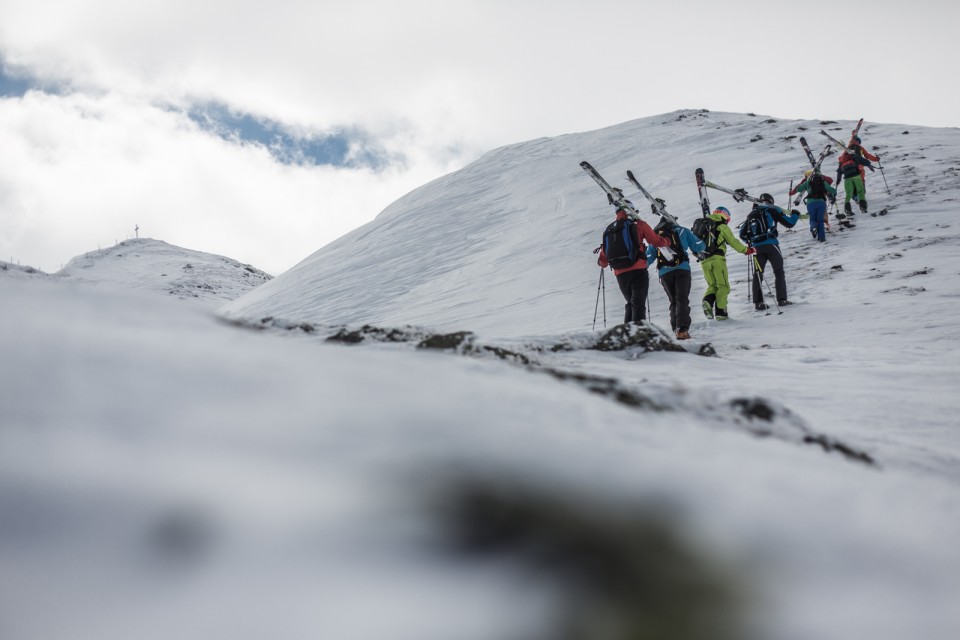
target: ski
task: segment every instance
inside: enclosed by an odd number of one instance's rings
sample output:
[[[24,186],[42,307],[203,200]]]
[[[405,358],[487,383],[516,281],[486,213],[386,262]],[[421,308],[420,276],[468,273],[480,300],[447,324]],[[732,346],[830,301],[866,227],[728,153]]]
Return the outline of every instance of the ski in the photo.
[[[608,203],[623,209],[627,214],[635,220],[640,220],[640,216],[638,211],[630,201],[623,196],[622,190],[611,186],[596,170],[590,163],[583,161],[579,164],[607,194]],[[669,260],[673,259],[673,254],[668,247],[658,247],[658,250]]]
[[[806,140],[804,137],[800,137],[799,141],[808,158],[814,173],[821,174],[821,166],[823,161],[829,154],[833,144],[827,143],[819,157],[815,157]],[[794,206],[798,206],[801,202],[803,198],[803,194],[801,192],[793,202]]]
[[[799,140],[801,145],[807,156],[813,170],[819,173],[821,170],[821,166],[824,159],[829,155],[832,145],[828,143],[818,157],[815,157],[806,140],[803,136]]]
[[[835,138],[825,131],[821,129],[820,133],[830,140],[840,149],[852,156],[857,163],[865,166],[873,172],[874,168],[870,161],[859,155],[853,150],[839,140]]]
[[[704,187],[707,187],[730,194],[736,202],[740,202],[747,201],[759,204],[762,204],[760,200],[751,196],[743,189],[739,189],[733,190],[716,184],[708,180],[703,179],[702,183]]]
[[[662,201],[653,197],[638,181],[631,170],[627,170],[627,179],[636,186],[651,203],[654,211],[662,218],[667,220],[675,225],[679,223],[674,216],[667,212],[665,207]]]
[[[812,167],[815,169],[817,168],[817,161],[814,156],[812,151],[809,146],[804,136],[799,137],[799,141],[804,151],[805,152]]]
[[[706,184],[704,172],[702,168],[697,168],[695,172],[699,196],[703,217],[708,217],[712,212],[709,200]]]
[[[609,204],[614,205],[626,211],[628,215],[637,220],[641,219],[639,213],[632,203],[623,196],[622,190],[611,186],[596,170],[591,164],[583,160],[579,165],[606,193]]]
[[[842,142],[825,131],[821,129],[820,134],[824,136],[830,140],[841,150],[854,155],[855,152]]]
[[[863,125],[864,120],[865,119],[861,118],[851,133],[851,138],[859,135],[859,131],[862,125]]]

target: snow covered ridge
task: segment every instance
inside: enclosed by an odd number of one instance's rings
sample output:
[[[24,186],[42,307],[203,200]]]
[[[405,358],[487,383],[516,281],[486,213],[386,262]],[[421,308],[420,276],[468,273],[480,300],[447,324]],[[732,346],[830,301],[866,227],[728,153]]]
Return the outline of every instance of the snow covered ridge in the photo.
[[[13,264],[5,261],[0,261],[0,277],[23,278],[47,278],[54,277],[40,270],[30,266]]]
[[[128,239],[108,248],[89,252],[74,258],[54,276],[73,281],[96,285],[158,292],[199,303],[208,307],[218,306],[239,296],[270,280],[272,276],[251,266],[226,257],[182,248],[155,239]]]
[[[630,189],[624,175],[628,169],[688,227],[700,214],[693,170],[701,166],[712,182],[756,194],[769,191],[783,205],[791,178],[798,181],[809,166],[797,139],[802,135],[819,151],[828,141],[817,133],[823,128],[835,136],[846,136],[855,122],[819,120],[776,120],[768,117],[692,110],[637,120],[595,131],[529,141],[493,150],[464,169],[427,184],[398,200],[367,225],[326,246],[264,286],[221,308],[229,317],[279,317],[326,324],[422,325],[448,331],[464,329],[501,336],[537,335],[575,331],[589,327],[598,271],[591,253],[612,213],[601,190],[579,169],[580,160],[588,160],[615,186],[620,186],[645,211],[647,204]],[[881,155],[892,195],[888,197],[879,173],[868,174],[869,198],[874,210],[957,193],[960,183],[956,159],[960,151],[960,131],[866,122],[861,132],[868,148]],[[732,210],[734,226],[743,220],[750,208],[714,191],[712,203]],[[836,169],[836,154],[823,163],[828,176]]]
[[[580,367],[564,369],[564,356],[579,351],[620,352],[625,360],[634,360],[650,353],[690,353],[709,357],[717,355],[711,344],[681,344],[657,326],[649,323],[638,325],[617,325],[605,331],[486,345],[470,332],[440,334],[416,327],[384,328],[365,325],[359,328],[318,326],[307,323],[289,323],[268,316],[257,322],[229,321],[237,327],[306,336],[327,343],[350,345],[376,344],[409,345],[417,349],[436,350],[468,357],[499,359],[537,373],[544,373],[554,378],[633,409],[658,412],[671,411],[698,417],[710,416],[709,423],[716,427],[738,430],[757,437],[778,439],[817,447],[828,453],[836,452],[850,460],[873,466],[878,464],[869,453],[857,449],[826,434],[814,432],[796,415],[780,403],[759,396],[723,398],[714,393],[701,397],[683,390],[671,389],[659,384],[632,385],[615,377],[586,373]]]

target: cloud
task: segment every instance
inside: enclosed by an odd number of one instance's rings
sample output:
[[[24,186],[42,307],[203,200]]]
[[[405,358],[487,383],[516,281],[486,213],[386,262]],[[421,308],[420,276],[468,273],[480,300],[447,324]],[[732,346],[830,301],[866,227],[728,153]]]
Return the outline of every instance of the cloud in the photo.
[[[140,0],[6,0],[0,9],[2,175],[0,249],[48,268],[139,225],[155,237],[200,250],[219,251],[277,273],[343,232],[365,222],[406,191],[461,166],[492,148],[533,138],[594,129],[648,115],[689,108],[759,113],[784,118],[853,118],[914,124],[955,125],[959,89],[938,74],[916,72],[953,55],[951,25],[960,15],[960,5],[941,6],[936,20],[923,8],[876,0],[869,11],[812,0],[808,13],[829,9],[833,24],[856,25],[863,47],[845,55],[846,40],[797,32],[795,11],[752,0],[670,4],[528,0],[360,0],[348,2]],[[854,56],[858,86],[846,87],[843,72],[833,73],[846,55]]]
[[[212,134],[186,114],[116,94],[93,96],[77,93],[60,96],[31,91],[21,98],[0,100],[0,137],[5,151],[0,157],[0,256],[12,257],[50,272],[77,254],[133,236],[134,225],[140,225],[140,236],[152,237],[185,247],[227,255],[276,274],[374,216],[396,198],[449,169],[420,154],[408,156],[402,164],[377,166],[348,162],[342,166],[281,162],[268,147]]]
[[[386,152],[365,132],[356,128],[319,134],[307,131],[298,131],[278,121],[245,113],[239,113],[220,103],[207,103],[192,106],[186,115],[202,129],[215,134],[226,140],[244,144],[263,145],[278,162],[285,164],[305,164],[328,165],[340,167],[368,167],[374,169],[382,168],[391,161]]]

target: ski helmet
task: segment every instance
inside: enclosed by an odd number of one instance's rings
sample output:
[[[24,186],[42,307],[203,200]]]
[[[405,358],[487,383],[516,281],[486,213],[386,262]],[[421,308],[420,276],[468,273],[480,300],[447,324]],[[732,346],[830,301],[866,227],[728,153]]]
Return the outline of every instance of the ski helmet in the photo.
[[[772,205],[774,204],[774,199],[772,195],[768,193],[762,193],[759,198],[759,201],[762,203]]]
[[[725,223],[729,223],[731,218],[731,214],[727,208],[722,206],[719,206],[714,209],[713,214],[716,215],[720,215],[723,219]]]

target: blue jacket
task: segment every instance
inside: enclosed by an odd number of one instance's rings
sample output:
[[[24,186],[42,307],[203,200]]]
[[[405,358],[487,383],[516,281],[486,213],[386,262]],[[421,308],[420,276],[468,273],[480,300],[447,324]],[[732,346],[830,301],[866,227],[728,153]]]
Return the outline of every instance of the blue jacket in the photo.
[[[673,228],[678,231],[681,244],[685,254],[691,252],[698,253],[706,250],[706,245],[688,229],[678,225]],[[676,266],[665,266],[658,269],[658,276],[662,277],[669,272],[680,269],[690,271],[690,267],[689,260],[685,260]],[[648,265],[655,264],[659,253],[655,247],[647,246],[647,261]]]
[[[746,224],[743,224],[740,229],[740,237],[750,245],[755,247],[763,245],[778,245],[777,233],[777,223],[789,228],[795,227],[800,215],[799,211],[792,211],[771,205],[761,204],[755,204],[754,207],[760,209],[764,214],[768,231],[768,237],[764,239],[756,241],[752,241],[746,234]]]

